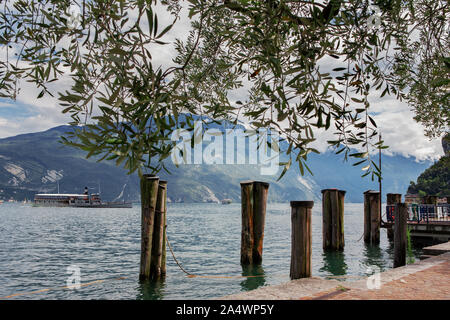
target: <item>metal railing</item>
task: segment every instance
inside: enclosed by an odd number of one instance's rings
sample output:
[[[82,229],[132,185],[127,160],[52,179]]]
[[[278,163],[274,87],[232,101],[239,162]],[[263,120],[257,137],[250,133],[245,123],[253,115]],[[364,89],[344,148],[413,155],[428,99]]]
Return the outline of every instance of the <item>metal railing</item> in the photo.
[[[450,221],[450,204],[443,203],[435,205],[431,204],[412,204],[408,205],[408,221],[412,221],[420,223],[425,223],[445,221]],[[387,222],[395,222],[395,205],[386,205],[386,216]]]

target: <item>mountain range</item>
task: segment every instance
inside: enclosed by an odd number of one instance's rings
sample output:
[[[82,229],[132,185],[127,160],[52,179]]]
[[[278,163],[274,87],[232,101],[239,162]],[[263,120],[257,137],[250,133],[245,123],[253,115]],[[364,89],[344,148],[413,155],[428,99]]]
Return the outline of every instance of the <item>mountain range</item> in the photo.
[[[86,159],[84,151],[63,145],[59,141],[61,135],[72,129],[68,126],[59,126],[46,131],[26,134],[0,139],[0,199],[13,199],[18,200],[33,199],[35,193],[82,193],[86,186],[93,192],[100,192],[103,200],[117,200],[140,201],[139,180],[137,174],[128,175],[125,169],[115,166],[114,162],[96,162],[95,158]],[[293,200],[310,200],[321,201],[321,189],[336,188],[347,191],[346,202],[363,202],[363,192],[370,189],[378,191],[378,181],[372,181],[369,177],[361,178],[361,169],[343,161],[343,156],[328,151],[321,154],[309,154],[308,165],[314,175],[306,172],[304,176],[300,175],[298,167],[293,164],[281,180],[277,181],[279,174],[273,176],[261,175],[259,165],[213,164],[187,164],[176,167],[169,158],[165,160],[170,173],[164,172],[159,173],[160,178],[168,181],[168,202],[218,202],[223,199],[228,198],[240,203],[240,182],[244,180],[258,180],[270,182],[268,201],[273,202],[285,202]],[[429,161],[418,162],[414,159],[397,155],[392,156],[382,155],[383,193],[405,193],[410,182],[433,163]]]

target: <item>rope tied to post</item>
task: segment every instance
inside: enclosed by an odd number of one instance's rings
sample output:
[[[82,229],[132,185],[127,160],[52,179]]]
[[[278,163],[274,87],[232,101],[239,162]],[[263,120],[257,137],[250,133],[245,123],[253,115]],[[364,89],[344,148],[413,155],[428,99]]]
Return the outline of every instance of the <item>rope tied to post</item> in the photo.
[[[186,271],[178,261],[175,256],[172,248],[168,239],[167,234],[166,236],[166,242],[168,246],[174,260],[178,266],[182,271],[188,275],[188,277],[194,277],[196,276]]]
[[[180,269],[181,270],[186,274],[188,278],[209,278],[226,279],[247,278],[252,278],[263,277],[266,275],[254,275],[242,276],[244,275],[236,276],[222,276],[202,275],[196,275],[189,272],[184,269],[184,268],[176,258],[171,245],[168,239],[167,234],[166,237],[166,242],[168,246],[172,256],[174,260]]]

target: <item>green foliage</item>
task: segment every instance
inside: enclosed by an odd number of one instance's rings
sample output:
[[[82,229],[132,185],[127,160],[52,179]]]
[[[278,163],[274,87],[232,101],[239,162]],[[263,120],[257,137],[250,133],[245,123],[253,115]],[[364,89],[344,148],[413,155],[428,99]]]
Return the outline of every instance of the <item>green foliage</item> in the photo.
[[[332,130],[337,136],[328,143],[346,158],[355,158],[355,165],[362,166],[363,176],[381,177],[380,169],[370,157],[371,150],[387,148],[382,141],[375,141],[377,126],[370,112],[369,91],[381,90],[381,96],[391,94],[400,99],[407,99],[418,113],[415,119],[428,125],[435,136],[448,126],[448,34],[448,3],[444,1],[376,1],[380,15],[364,0],[349,1],[331,0],[323,4],[315,1],[187,0],[192,29],[187,38],[174,41],[177,54],[174,67],[158,66],[152,57],[152,50],[166,46],[169,33],[180,17],[180,1],[124,0],[80,1],[79,24],[72,25],[74,18],[69,12],[70,5],[76,5],[75,1],[39,0],[4,1],[0,14],[0,47],[6,51],[6,60],[0,63],[0,96],[15,99],[22,79],[31,82],[41,89],[37,99],[48,94],[58,96],[63,112],[71,115],[74,125],[83,125],[83,129],[75,129],[72,135],[63,137],[63,142],[87,151],[88,155],[116,161],[132,172],[146,168],[155,173],[165,168],[162,160],[169,156],[174,144],[167,137],[178,127],[193,128],[192,118],[179,122],[178,114],[187,113],[209,117],[216,120],[247,120],[253,128],[277,129],[290,145],[285,152],[296,159],[285,162],[283,174],[295,160],[303,174],[308,154],[318,151],[310,146],[315,140],[315,131]],[[174,21],[162,26],[157,13],[162,10],[167,15],[172,15]],[[69,78],[71,87],[62,93],[56,84]],[[242,97],[237,102],[229,98],[238,92]],[[374,29],[369,25],[374,19],[380,22]],[[323,69],[331,60],[332,70]],[[359,150],[349,155],[351,147]],[[413,32],[419,33],[419,40],[415,39]]]
[[[407,192],[413,194],[418,194],[422,196],[427,195],[436,195],[441,197],[450,196],[450,156],[443,156],[440,160],[435,163],[429,168],[424,171],[417,179],[417,183],[411,182]]]
[[[169,78],[176,68],[164,69],[153,65],[151,48],[166,45],[163,39],[178,19],[176,5],[169,3],[167,10],[173,13],[173,22],[168,25],[161,26],[153,9],[153,1],[82,1],[80,24],[72,27],[68,24],[70,5],[76,3],[71,1],[18,1],[11,5],[5,4],[2,19],[3,38],[8,45],[14,45],[16,50],[21,50],[15,67],[7,60],[2,69],[4,75],[0,90],[3,97],[15,97],[18,80],[24,78],[42,88],[39,98],[46,94],[53,94],[49,88],[52,82],[62,79],[63,75],[71,77],[71,90],[58,93],[62,112],[70,114],[74,126],[83,125],[82,130],[75,127],[73,133],[62,137],[62,142],[88,152],[87,157],[102,155],[101,159],[115,160],[117,165],[123,165],[130,173],[145,167],[156,173],[164,166],[162,161],[151,161],[155,158],[161,160],[169,156],[172,144],[167,138],[170,131],[177,127],[177,117],[167,118],[168,110],[180,110],[184,104],[184,98],[173,94],[180,82]]]
[[[411,264],[415,262],[414,254],[413,251],[412,246],[411,233],[409,227],[407,227],[407,264]]]

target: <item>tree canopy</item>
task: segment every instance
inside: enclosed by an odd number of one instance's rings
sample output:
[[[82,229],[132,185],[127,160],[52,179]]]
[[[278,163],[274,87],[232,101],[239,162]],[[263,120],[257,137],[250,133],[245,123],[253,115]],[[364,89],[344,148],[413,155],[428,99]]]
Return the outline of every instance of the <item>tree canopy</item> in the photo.
[[[407,191],[407,193],[414,194],[419,194],[420,196],[431,195],[436,195],[442,197],[446,197],[450,195],[450,156],[444,156],[436,162],[429,168],[419,175],[417,182],[411,181]]]
[[[446,197],[450,196],[450,147],[450,133],[447,133],[442,139],[442,144],[444,152],[444,156],[443,156],[431,166],[418,176],[417,183],[411,180],[407,192],[408,193],[413,194],[417,194],[421,196],[432,195],[436,195],[442,197]]]
[[[38,99],[47,94],[58,96],[63,112],[71,115],[74,125],[84,125],[72,134],[63,138],[65,142],[88,151],[88,156],[97,155],[123,165],[131,172],[147,168],[154,172],[161,170],[175,143],[167,137],[176,128],[185,127],[193,131],[192,117],[179,120],[178,114],[204,116],[215,120],[248,121],[253,128],[270,128],[278,130],[290,145],[286,152],[292,159],[284,164],[284,173],[295,160],[303,174],[309,152],[319,152],[312,147],[316,128],[334,131],[336,138],[327,142],[337,151],[356,160],[366,175],[380,175],[380,170],[370,156],[370,150],[387,147],[375,138],[378,134],[377,126],[370,113],[369,93],[380,92],[380,96],[391,95],[408,102],[415,114],[415,119],[424,124],[430,137],[439,136],[449,128],[449,75],[450,67],[448,14],[450,4],[446,1],[354,0],[344,1],[224,0],[155,1],[149,0],[94,0],[90,1],[21,0],[3,1],[0,16],[0,41],[3,57],[0,63],[0,97],[16,99],[21,81],[29,81],[41,89]],[[167,39],[173,26],[182,20],[181,14],[186,6],[192,27],[187,37],[175,40],[176,53],[171,66],[159,65],[152,55],[153,49],[170,45]],[[70,89],[60,93],[57,83],[70,77]],[[172,17],[172,22],[161,26],[161,13]],[[238,93],[242,98],[232,99]]]

